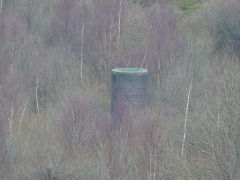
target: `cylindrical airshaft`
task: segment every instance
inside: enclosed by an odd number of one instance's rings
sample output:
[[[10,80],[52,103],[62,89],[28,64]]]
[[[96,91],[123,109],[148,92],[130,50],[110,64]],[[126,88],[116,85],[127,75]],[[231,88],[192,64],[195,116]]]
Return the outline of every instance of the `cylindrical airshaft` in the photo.
[[[136,68],[117,68],[112,70],[112,76],[111,97],[111,116],[113,121],[116,122],[121,122],[123,117],[130,109],[140,113],[145,107],[147,99],[147,91],[148,83],[147,85],[148,77],[148,72],[146,69]]]

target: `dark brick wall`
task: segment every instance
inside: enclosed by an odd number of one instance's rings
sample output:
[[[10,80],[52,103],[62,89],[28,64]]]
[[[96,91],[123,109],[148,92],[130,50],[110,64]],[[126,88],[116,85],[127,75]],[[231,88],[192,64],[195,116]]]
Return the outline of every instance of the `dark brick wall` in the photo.
[[[133,74],[127,75],[129,74],[112,74],[111,102],[111,114],[112,120],[116,122],[120,122],[121,121],[124,114],[130,109],[132,109],[136,111],[136,112],[141,111],[145,108],[145,106],[147,99],[147,74],[141,75]]]

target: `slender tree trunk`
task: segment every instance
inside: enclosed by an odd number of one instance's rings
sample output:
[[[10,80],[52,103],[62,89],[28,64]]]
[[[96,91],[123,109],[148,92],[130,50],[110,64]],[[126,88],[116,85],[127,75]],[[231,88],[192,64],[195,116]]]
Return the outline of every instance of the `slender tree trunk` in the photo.
[[[174,53],[174,40],[172,40],[170,44],[170,65],[172,66],[173,65]]]
[[[100,40],[99,51],[99,66],[100,76],[100,80],[102,77],[102,44]]]
[[[37,74],[36,84],[35,95],[36,100],[37,114],[39,118],[39,108],[38,95],[38,83],[39,85],[38,72]]]
[[[144,55],[141,65],[140,69],[141,68],[142,69],[146,58],[147,50],[146,48]]]
[[[13,105],[13,99],[15,98],[13,98],[11,104],[10,111],[10,115],[8,119],[9,123],[9,136],[10,138],[12,134],[13,118],[13,114],[14,110]],[[12,49],[10,61],[10,74],[9,74],[11,81],[12,79],[13,63],[14,59],[15,49],[15,37],[12,44]],[[13,95],[11,96],[14,97],[14,94],[10,93]]]
[[[184,155],[184,151],[186,138],[187,128],[188,114],[189,104],[190,98],[192,87],[192,81],[191,79],[191,83],[190,85],[188,94],[187,99],[186,109],[185,113],[185,117],[184,130],[183,138],[182,142],[181,155],[182,156]]]
[[[155,153],[154,158],[154,169],[153,176],[153,180],[156,180],[156,174],[157,160],[157,152],[155,148],[155,152],[154,155]]]
[[[149,175],[148,179],[151,180],[152,180],[152,154],[150,150],[149,166]]]
[[[19,124],[19,126],[18,135],[20,132],[22,123],[25,112],[27,105],[28,104],[29,96],[28,96],[25,104],[22,112]]]
[[[158,55],[157,69],[157,78],[158,90],[160,88],[161,82],[161,62],[160,55]]]
[[[106,56],[108,56],[107,43],[107,35],[108,37],[106,30],[104,33],[104,81],[106,79],[107,73],[106,75],[107,69],[107,61],[108,57]]]
[[[82,82],[83,76],[83,57],[84,43],[84,35],[85,21],[84,16],[83,18],[82,26],[81,35],[81,53],[80,68],[81,68],[80,71],[80,76]]]
[[[12,52],[10,62],[10,73],[12,73],[13,69],[13,65],[15,54],[15,48],[16,50],[15,45],[15,37],[12,44]]]
[[[111,64],[110,59],[112,55],[112,28],[113,18],[113,14],[111,11],[111,20],[109,30],[109,45],[108,60],[108,65],[110,65]]]
[[[119,50],[120,45],[120,41],[121,31],[121,20],[122,6],[122,0],[120,0],[119,5],[119,10],[118,25],[118,34],[117,47]]]
[[[112,22],[110,25],[109,39],[109,47],[110,45],[109,50],[109,59],[111,57],[112,51]]]
[[[11,137],[12,133],[13,119],[13,110],[14,112],[13,107],[13,101],[12,99],[10,110],[10,115],[8,119],[9,123],[9,137]]]

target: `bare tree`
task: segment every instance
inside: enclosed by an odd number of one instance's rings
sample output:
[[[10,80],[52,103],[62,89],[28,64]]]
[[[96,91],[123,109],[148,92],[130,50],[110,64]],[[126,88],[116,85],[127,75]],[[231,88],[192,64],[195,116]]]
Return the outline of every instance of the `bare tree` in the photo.
[[[162,4],[156,4],[151,7],[147,13],[148,14],[149,30],[149,34],[150,34],[149,38],[150,42],[153,47],[153,52],[150,52],[154,55],[153,57],[155,62],[154,65],[156,69],[155,71],[157,72],[156,77],[158,87],[161,87],[163,76],[162,71],[168,67],[168,64],[172,63],[173,59],[173,57],[169,57],[174,53],[172,52],[173,48],[168,48],[174,45],[174,35],[176,28],[176,16],[173,9],[172,8],[169,4],[164,3]]]

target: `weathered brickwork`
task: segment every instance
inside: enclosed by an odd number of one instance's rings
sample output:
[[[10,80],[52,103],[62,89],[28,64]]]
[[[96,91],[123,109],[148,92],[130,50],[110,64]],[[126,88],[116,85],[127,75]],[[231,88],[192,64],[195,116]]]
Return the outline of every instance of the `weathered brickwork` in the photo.
[[[127,68],[131,73],[126,72],[128,71],[120,72],[115,72],[113,69],[112,76],[112,82],[111,97],[112,95],[111,102],[111,114],[113,121],[121,121],[123,116],[130,108],[137,111],[138,112],[142,111],[145,107],[145,106],[147,99],[147,70],[146,70]],[[137,72],[132,72],[131,70],[135,70]]]

